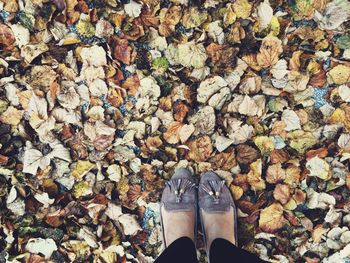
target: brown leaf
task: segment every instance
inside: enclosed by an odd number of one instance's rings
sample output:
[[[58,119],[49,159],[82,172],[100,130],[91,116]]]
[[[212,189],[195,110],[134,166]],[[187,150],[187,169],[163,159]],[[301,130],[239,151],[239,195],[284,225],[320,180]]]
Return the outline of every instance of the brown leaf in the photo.
[[[140,81],[138,76],[139,75],[135,74],[126,79],[124,83],[123,81],[122,88],[127,89],[129,97],[130,96],[135,96],[137,92],[140,85]]]
[[[266,180],[268,183],[275,184],[279,182],[284,180],[286,177],[286,172],[282,167],[281,163],[277,163],[269,166],[266,172]]]
[[[146,8],[145,7],[142,11],[141,16],[140,15],[142,23],[147,27],[155,27],[157,28],[160,22],[159,19],[159,17],[155,16],[150,9]]]
[[[188,105],[183,102],[183,101],[178,100],[173,103],[173,112],[174,118],[176,121],[183,122],[186,116],[189,111],[190,110]]]
[[[326,73],[322,68],[318,73],[312,76],[309,81],[309,85],[310,85],[321,88],[325,85],[327,80]]]
[[[4,6],[4,10],[11,13],[14,13],[18,11],[18,6],[19,8],[17,1],[18,0],[8,0],[4,1],[1,1],[5,4]]]
[[[285,131],[286,125],[284,121],[277,121],[273,123],[271,133],[270,131],[270,135],[277,135],[285,139],[287,136],[287,132]]]
[[[215,155],[215,156],[211,158],[209,162],[211,163],[213,168],[216,169],[225,170],[229,170],[235,166],[236,165],[236,161],[234,152],[230,152],[224,153],[226,152],[222,152]]]
[[[282,149],[274,149],[271,154],[270,157],[270,163],[273,164],[279,163],[283,163],[289,160],[290,156],[288,152]]]
[[[290,70],[299,71],[300,65],[300,58],[303,53],[303,52],[299,50],[300,51],[295,51],[292,56],[289,62],[289,68]]]
[[[248,64],[251,68],[258,71],[261,70],[261,66],[258,64],[257,59],[257,55],[255,54],[249,54],[242,56],[242,60]]]
[[[184,124],[183,124],[180,122],[175,121],[171,123],[167,126],[167,130],[163,135],[164,138],[168,143],[173,144],[178,143],[180,139],[179,132],[180,134],[180,130]]]
[[[232,44],[241,43],[241,40],[245,38],[246,37],[246,33],[244,29],[239,22],[235,22],[231,28],[231,29],[227,36],[227,41]]]
[[[295,189],[295,191],[293,195],[293,199],[295,200],[298,205],[301,204],[303,204],[305,202],[306,198],[306,193],[305,193],[300,189],[296,188],[298,189]]]
[[[323,158],[327,157],[328,153],[328,149],[324,147],[314,150],[311,150],[306,153],[306,159],[309,160],[317,156],[317,157],[322,158]]]
[[[80,13],[74,9],[78,5],[78,1],[76,0],[66,0],[66,11],[67,23],[70,24],[74,24],[79,19],[80,15]]]
[[[114,88],[110,88],[109,91],[109,93],[107,99],[112,105],[113,107],[117,107],[121,106],[124,102],[123,96],[121,90],[119,89]]]
[[[212,142],[209,136],[205,135],[205,136],[198,137],[198,138],[188,143],[188,148],[189,146],[190,150],[187,155],[187,159],[193,160],[197,162],[202,162],[207,160],[210,156],[213,150]]]
[[[246,174],[238,174],[234,176],[233,180],[233,184],[241,187],[244,191],[248,190],[249,186],[248,179]]]
[[[153,152],[157,152],[159,149],[159,148],[163,143],[160,138],[159,136],[154,136],[156,137],[148,137],[146,141],[146,145],[149,150]]]
[[[258,159],[260,155],[258,150],[248,145],[242,144],[236,147],[237,152],[237,156],[236,158],[239,163],[244,164],[249,164],[253,162]]]
[[[175,6],[175,5],[170,8],[169,9],[165,8],[162,9],[160,13],[160,17],[164,17],[159,27],[159,33],[163,36],[168,37],[174,30],[175,32],[175,26],[180,20],[182,15],[181,8],[180,6]]]
[[[137,201],[138,198],[141,197],[142,193],[143,193],[141,187],[142,186],[137,184],[135,185],[131,185],[127,193],[128,198],[133,202]]]
[[[133,21],[131,29],[129,30],[125,33],[123,35],[124,38],[130,40],[134,41],[138,39],[143,36],[144,36],[145,33],[144,30],[141,20],[141,19],[138,18]]]
[[[290,187],[288,185],[282,184],[277,184],[274,190],[273,194],[274,198],[282,204],[286,204],[289,201],[290,197]]]
[[[220,45],[215,43],[211,43],[206,49],[207,53],[213,64],[217,64],[218,67],[222,67],[224,66],[228,67],[230,65],[234,66],[236,61],[236,54],[238,53],[238,49],[231,47],[228,45]]]
[[[282,205],[278,203],[275,203],[263,209],[260,214],[259,225],[260,228],[264,231],[268,233],[273,233],[277,231],[283,227],[286,222],[285,218],[283,216],[283,209]]]
[[[12,31],[7,25],[0,23],[0,45],[5,45],[3,46],[7,47],[11,46],[14,43],[15,39],[15,38]]]
[[[132,57],[132,53],[133,49],[128,44],[128,40],[124,39],[118,39],[115,46],[114,51],[113,53],[115,58],[120,61],[127,65],[130,65]]]
[[[6,165],[8,162],[9,158],[8,157],[1,154],[0,155],[0,165]]]
[[[299,182],[301,175],[301,171],[299,167],[295,165],[289,165],[286,170],[286,177],[284,181],[286,183],[293,186],[299,184]]]
[[[297,217],[294,215],[292,211],[288,211],[288,210],[284,212],[285,217],[289,222],[292,226],[297,226],[299,225],[299,221]]]
[[[350,174],[347,174],[346,179],[346,185],[349,190],[350,190]]]

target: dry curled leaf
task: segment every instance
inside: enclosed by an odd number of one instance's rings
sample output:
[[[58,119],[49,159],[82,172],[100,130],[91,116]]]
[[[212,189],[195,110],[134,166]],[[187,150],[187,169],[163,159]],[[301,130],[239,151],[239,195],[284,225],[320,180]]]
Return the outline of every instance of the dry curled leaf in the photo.
[[[232,168],[236,165],[236,161],[234,152],[230,152],[224,153],[226,152],[222,152],[217,154],[209,160],[209,161],[214,169],[226,170],[230,170]]]
[[[286,178],[286,172],[282,167],[281,163],[275,163],[277,164],[270,165],[267,170],[266,173],[266,181],[272,184],[275,184],[282,181]]]
[[[187,155],[188,158],[197,162],[201,162],[205,161],[210,157],[213,150],[212,143],[210,137],[205,135],[205,136],[198,137],[198,138],[189,142],[188,143],[189,151]]]
[[[286,222],[285,218],[283,216],[283,209],[282,205],[278,203],[275,203],[261,210],[260,214],[259,223],[259,227],[264,231],[268,233],[273,233],[277,231],[283,227]]]
[[[163,134],[164,138],[167,142],[172,144],[177,143],[179,142],[180,138],[180,129],[182,128],[183,124],[180,122],[175,121],[175,122],[170,123],[167,127],[167,131]]]
[[[281,184],[277,184],[273,192],[273,194],[274,198],[278,201],[283,205],[287,203],[291,197],[290,188],[288,185]]]
[[[6,46],[4,47],[8,47],[10,46],[14,43],[15,39],[14,35],[11,29],[7,25],[0,23],[0,44]]]
[[[253,162],[259,158],[259,152],[254,148],[248,145],[243,144],[236,146],[237,155],[236,157],[238,162],[244,164],[249,164]]]
[[[263,39],[259,52],[257,55],[257,62],[261,67],[266,68],[272,66],[276,64],[279,58],[279,55],[283,52],[281,40],[276,37],[272,36],[269,35]]]

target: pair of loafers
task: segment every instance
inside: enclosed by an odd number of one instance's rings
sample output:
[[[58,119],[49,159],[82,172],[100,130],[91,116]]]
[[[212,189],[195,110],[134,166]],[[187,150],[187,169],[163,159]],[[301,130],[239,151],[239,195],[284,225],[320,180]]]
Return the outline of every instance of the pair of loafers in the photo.
[[[202,174],[198,186],[196,185],[195,180],[190,171],[184,168],[181,168],[176,170],[170,181],[168,181],[163,192],[161,200],[161,210],[162,212],[162,206],[168,212],[179,212],[194,211],[196,216],[195,220],[194,239],[196,240],[198,217],[197,210],[202,223],[202,229],[207,253],[209,252],[203,218],[206,213],[226,213],[232,210],[233,216],[233,226],[235,238],[234,239],[237,244],[237,217],[236,208],[231,194],[224,181],[215,172],[207,172]],[[166,248],[167,246],[164,231],[164,224],[162,214],[161,212],[161,221],[163,232],[163,243]]]

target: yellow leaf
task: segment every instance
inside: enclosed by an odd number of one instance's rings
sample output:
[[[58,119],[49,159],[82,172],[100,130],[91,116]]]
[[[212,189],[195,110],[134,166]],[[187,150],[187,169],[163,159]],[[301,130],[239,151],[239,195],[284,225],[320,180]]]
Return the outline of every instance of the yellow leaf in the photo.
[[[76,166],[72,172],[72,176],[76,178],[77,179],[82,179],[84,175],[90,171],[90,170],[96,165],[86,160],[78,160]]]
[[[44,121],[39,114],[40,113],[35,112],[33,113],[32,114],[29,119],[29,124],[35,129],[37,129]]]
[[[287,210],[293,210],[297,208],[297,204],[295,200],[292,198],[284,205],[284,208]]]
[[[260,214],[259,225],[260,228],[264,231],[269,233],[273,233],[280,229],[284,226],[284,224],[286,221],[284,217],[283,216],[283,207],[280,203],[275,203],[263,209]]]
[[[261,177],[262,171],[262,163],[261,159],[258,159],[258,160],[250,164],[250,170],[248,174],[247,175],[247,180],[249,184],[253,187],[253,189],[257,191],[265,189],[266,186],[264,181]]]
[[[22,110],[17,110],[15,107],[11,106],[7,108],[7,109],[0,117],[0,121],[6,124],[12,125],[14,126],[18,125],[24,113],[24,111]]]
[[[91,37],[95,35],[95,27],[90,22],[88,19],[80,19],[77,24],[76,27],[79,34],[86,37]]]
[[[226,13],[224,15],[224,19],[223,19],[225,27],[226,26],[228,26],[232,24],[236,21],[237,17],[237,16],[233,9],[233,5],[232,4],[228,4],[227,6]]]
[[[344,84],[349,81],[350,81],[350,67],[345,65],[338,65],[329,71],[328,75],[330,79],[330,82],[337,84]]]
[[[345,114],[343,110],[339,108],[337,108],[332,114],[329,119],[329,122],[333,124],[341,123],[343,122],[345,118]]]
[[[273,35],[276,36],[279,34],[280,30],[280,24],[277,17],[275,16],[273,16],[270,22],[270,28],[272,32]]]
[[[323,225],[320,224],[316,226],[315,227],[313,230],[312,236],[314,243],[320,243],[321,240],[323,235],[327,233],[329,229],[328,228],[324,228]]]
[[[77,44],[81,42],[80,39],[71,37],[64,39],[60,44],[64,45],[68,45]]]
[[[251,12],[252,6],[247,0],[237,0],[233,5],[234,12],[236,13],[237,17],[237,18],[241,18],[245,19],[249,17]]]
[[[86,181],[83,181],[76,183],[73,188],[72,193],[74,197],[78,198],[82,196],[87,193],[87,192],[89,189],[89,183]]]
[[[234,200],[238,200],[242,197],[243,193],[243,189],[240,187],[235,185],[231,185],[230,188],[230,190],[233,196]]]
[[[258,136],[254,138],[254,142],[255,144],[259,149],[263,155],[268,154],[274,150],[274,144],[271,138],[270,138],[266,136]]]

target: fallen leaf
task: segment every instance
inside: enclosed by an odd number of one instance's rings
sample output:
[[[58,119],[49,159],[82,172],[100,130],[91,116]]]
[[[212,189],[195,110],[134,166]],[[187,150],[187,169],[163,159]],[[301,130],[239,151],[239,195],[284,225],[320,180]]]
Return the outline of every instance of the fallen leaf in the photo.
[[[286,172],[282,167],[281,163],[277,163],[269,166],[266,172],[266,180],[268,183],[275,184],[279,182],[282,182],[286,177]]]
[[[287,203],[291,197],[290,191],[290,187],[287,185],[281,184],[277,184],[274,190],[273,194],[274,198],[278,201],[283,205]]]
[[[169,143],[174,144],[179,142],[180,140],[180,129],[182,128],[183,124],[180,122],[175,121],[171,123],[167,126],[167,130],[163,135],[165,140]]]
[[[188,158],[197,162],[201,162],[205,161],[210,157],[213,150],[211,140],[209,136],[204,135],[194,140],[188,142],[188,146],[190,150],[187,155]]]
[[[275,203],[263,209],[260,213],[259,223],[259,227],[264,231],[268,233],[273,233],[277,231],[283,227],[285,225],[286,221],[284,217],[283,216],[283,209],[282,205],[278,203]]]
[[[244,164],[249,164],[253,162],[259,158],[259,152],[254,148],[248,145],[243,144],[236,146],[237,155],[236,157],[238,162]]]
[[[309,176],[315,176],[324,180],[326,180],[330,179],[331,175],[330,168],[329,164],[324,160],[316,156],[309,160],[308,161],[306,164],[306,168],[310,171]]]
[[[339,84],[344,84],[350,80],[350,66],[342,65],[337,65],[328,72],[328,74],[327,74],[330,79],[331,84],[332,83]]]
[[[272,36],[269,35],[263,39],[261,46],[257,55],[257,62],[261,67],[266,68],[275,65],[278,61],[279,55],[283,52],[281,40],[276,37]]]
[[[237,18],[244,18],[242,19],[248,18],[251,12],[252,6],[247,0],[238,0],[233,3],[233,9],[237,16]]]
[[[12,45],[15,41],[15,37],[11,29],[11,28],[6,25],[2,23],[0,23],[0,44],[6,46],[4,47],[8,47]]]
[[[250,170],[248,174],[247,175],[247,179],[248,183],[252,186],[255,191],[264,190],[266,186],[264,181],[261,177],[262,173],[262,163],[261,159],[258,159],[258,160],[250,164]]]

